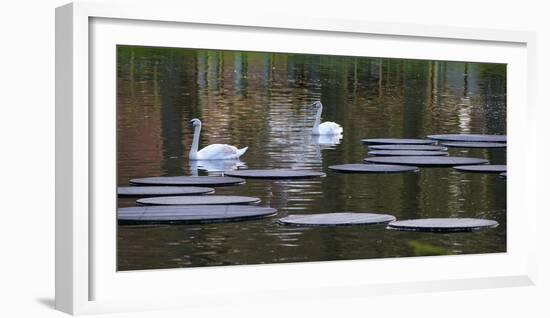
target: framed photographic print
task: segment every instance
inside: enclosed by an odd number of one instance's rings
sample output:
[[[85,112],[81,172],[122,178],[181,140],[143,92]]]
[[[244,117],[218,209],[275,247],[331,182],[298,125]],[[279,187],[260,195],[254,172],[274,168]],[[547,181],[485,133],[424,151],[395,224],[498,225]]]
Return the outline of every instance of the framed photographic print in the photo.
[[[524,186],[532,182],[532,174],[522,172],[531,149],[533,130],[523,128],[532,109],[533,53],[534,37],[532,33],[431,27],[360,21],[300,20],[287,17],[203,16],[175,8],[119,7],[112,5],[72,4],[56,9],[56,308],[72,314],[206,305],[210,301],[230,303],[237,297],[277,301],[306,297],[339,297],[344,289],[362,295],[410,291],[443,290],[529,285],[533,283],[534,207]],[[315,291],[305,296],[298,291],[305,289]]]

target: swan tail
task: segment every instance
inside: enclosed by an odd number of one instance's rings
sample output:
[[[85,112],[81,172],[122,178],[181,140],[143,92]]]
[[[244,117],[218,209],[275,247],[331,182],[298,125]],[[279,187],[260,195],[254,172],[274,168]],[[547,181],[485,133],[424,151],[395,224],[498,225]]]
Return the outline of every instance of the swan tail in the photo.
[[[245,147],[241,149],[238,149],[236,153],[237,157],[239,157],[243,155],[245,155],[243,154],[247,151],[248,147]]]

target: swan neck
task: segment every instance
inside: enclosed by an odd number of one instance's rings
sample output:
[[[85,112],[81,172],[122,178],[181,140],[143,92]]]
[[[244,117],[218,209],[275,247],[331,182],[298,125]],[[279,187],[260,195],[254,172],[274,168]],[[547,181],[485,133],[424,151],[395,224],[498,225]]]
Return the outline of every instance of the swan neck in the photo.
[[[201,128],[201,125],[198,125],[194,127],[193,139],[192,143],[189,157],[194,160],[197,156],[198,148],[199,144],[199,140]]]
[[[322,111],[322,106],[321,106],[317,108],[317,112],[316,115],[313,129],[317,129],[320,124],[320,122]]]

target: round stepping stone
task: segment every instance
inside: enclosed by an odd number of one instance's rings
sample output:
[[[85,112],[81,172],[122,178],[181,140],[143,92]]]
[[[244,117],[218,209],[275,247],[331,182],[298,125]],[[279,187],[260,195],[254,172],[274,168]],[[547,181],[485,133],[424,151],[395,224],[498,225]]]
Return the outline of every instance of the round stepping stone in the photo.
[[[440,144],[447,147],[460,148],[504,148],[508,146],[504,143],[484,142],[443,142]]]
[[[407,145],[393,144],[389,144],[387,145],[374,145],[368,146],[369,151],[370,150],[413,150],[426,151],[445,151],[448,149],[442,146],[430,145]]]
[[[346,173],[393,173],[410,172],[414,172],[418,170],[418,167],[412,166],[395,165],[375,164],[343,164],[341,165],[335,165],[327,167],[331,170]]]
[[[408,165],[421,166],[450,166],[467,165],[484,164],[489,162],[484,159],[477,158],[463,157],[441,156],[390,156],[388,157],[372,157],[364,159],[364,161],[369,163],[386,164]]]
[[[195,205],[191,206],[139,206],[135,207],[119,208],[117,214],[119,224],[185,224],[208,223],[214,223],[240,221],[262,218],[276,214],[277,210],[269,207],[262,207],[243,205]]]
[[[244,196],[216,195],[210,195],[208,196],[178,196],[158,197],[138,199],[136,202],[142,205],[216,205],[243,204],[256,203],[261,202],[259,198]]]
[[[410,150],[375,150],[368,152],[369,155],[378,156],[448,156],[449,154],[448,152],[440,151],[430,151]]]
[[[501,173],[506,172],[506,165],[464,165],[466,166],[452,167],[456,170],[463,172],[469,172],[488,173]]]
[[[360,141],[364,144],[385,144],[418,145],[429,145],[434,143],[434,141],[433,140],[425,139],[410,139],[388,138],[376,138],[374,139],[363,139]]]
[[[323,177],[327,175],[321,172],[305,170],[281,169],[247,169],[245,170],[226,171],[224,174],[230,176],[246,178],[269,179],[299,179],[306,178]]]
[[[119,197],[141,197],[145,196],[149,197],[158,196],[188,195],[210,194],[215,192],[215,190],[211,188],[201,187],[188,187],[166,186],[142,186],[140,187],[136,186],[130,187],[118,187],[117,192]]]
[[[245,180],[238,178],[225,177],[205,176],[172,176],[168,177],[153,177],[133,179],[129,181],[130,184],[135,185],[155,185],[178,186],[226,186],[230,185],[241,184],[245,182]]]
[[[505,179],[507,178],[507,172],[502,172],[504,173],[500,173],[499,176]]]
[[[497,227],[499,223],[493,220],[466,218],[428,218],[426,219],[405,220],[399,221],[394,221],[388,224],[388,229],[408,231],[439,232],[466,232]]]
[[[437,140],[448,141],[454,141],[475,142],[487,142],[506,143],[506,135],[494,135],[472,134],[441,134],[437,135],[430,135],[426,137]]]
[[[386,223],[396,220],[397,219],[393,216],[385,214],[361,213],[342,212],[340,213],[327,213],[303,215],[290,215],[279,220],[279,223],[288,225],[309,226],[335,226],[358,225],[362,225]]]

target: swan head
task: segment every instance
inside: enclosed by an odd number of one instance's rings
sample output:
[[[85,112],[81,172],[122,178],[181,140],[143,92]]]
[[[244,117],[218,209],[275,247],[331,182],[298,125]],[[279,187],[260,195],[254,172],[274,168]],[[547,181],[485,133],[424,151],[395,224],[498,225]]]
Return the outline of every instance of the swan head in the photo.
[[[316,101],[314,102],[309,106],[314,109],[318,109],[322,107],[322,103],[320,101]]]
[[[195,118],[191,120],[190,120],[188,124],[189,129],[190,128],[194,128],[198,126],[200,127],[201,125],[201,121],[199,119]]]

